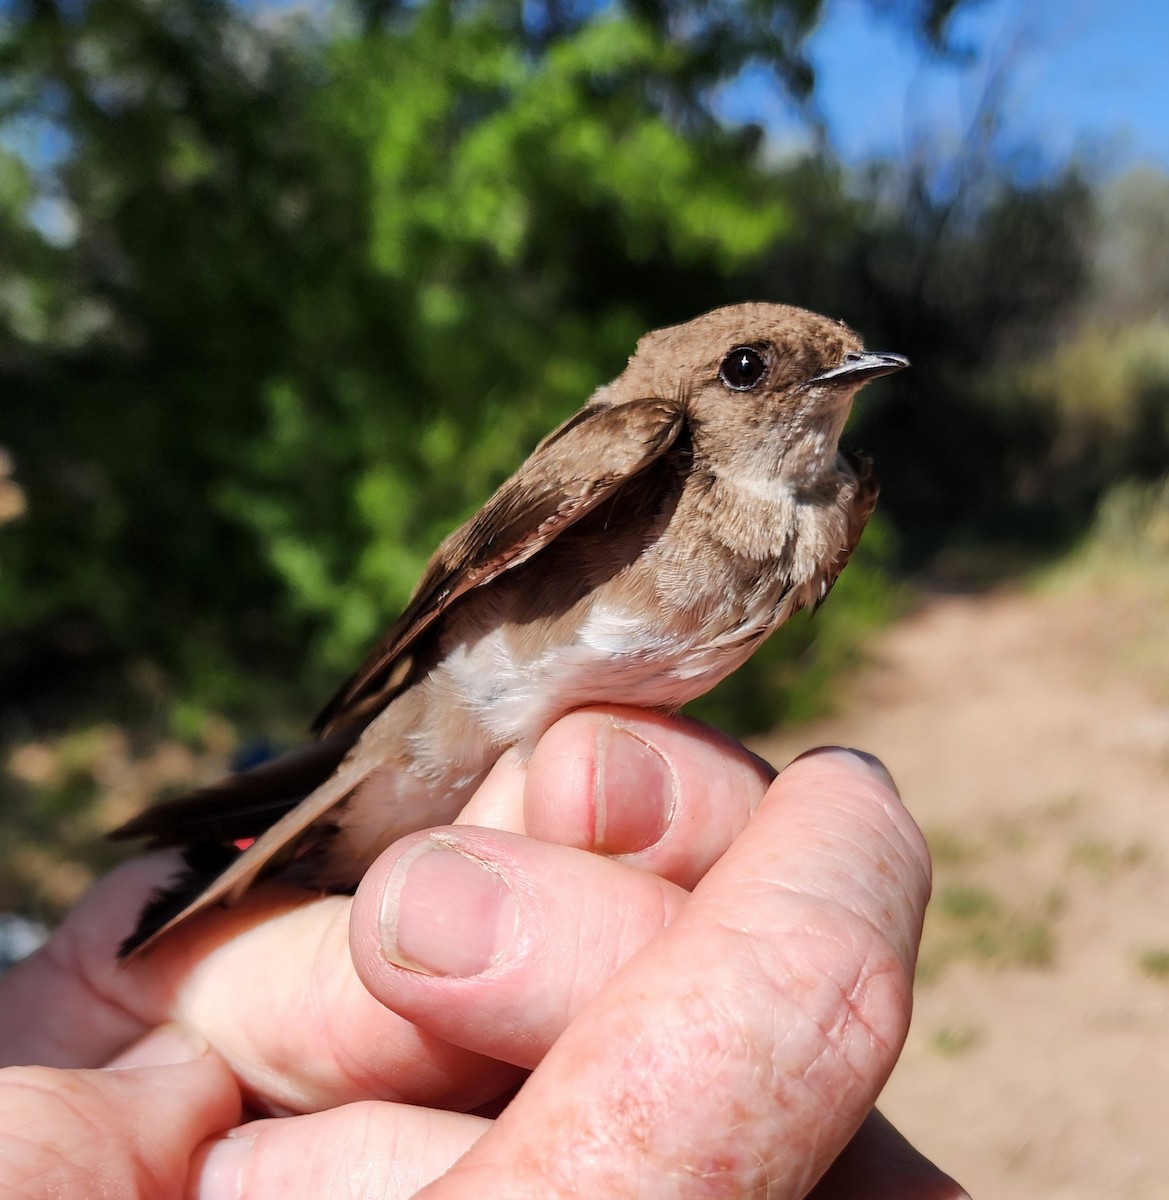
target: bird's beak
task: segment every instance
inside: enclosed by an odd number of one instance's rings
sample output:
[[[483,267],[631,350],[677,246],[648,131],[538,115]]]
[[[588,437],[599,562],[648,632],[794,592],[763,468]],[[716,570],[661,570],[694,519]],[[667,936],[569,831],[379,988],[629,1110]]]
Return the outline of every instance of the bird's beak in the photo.
[[[904,356],[894,353],[865,351],[848,353],[841,364],[822,372],[811,379],[809,383],[840,383],[857,384],[902,370],[910,365],[909,360]]]

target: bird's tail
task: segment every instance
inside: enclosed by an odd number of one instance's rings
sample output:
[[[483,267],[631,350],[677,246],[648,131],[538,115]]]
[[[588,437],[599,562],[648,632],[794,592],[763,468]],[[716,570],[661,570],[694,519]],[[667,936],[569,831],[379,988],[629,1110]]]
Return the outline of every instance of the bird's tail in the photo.
[[[251,769],[231,775],[216,783],[155,804],[109,834],[114,840],[145,839],[148,848],[181,847],[185,868],[150,897],[132,934],[121,943],[118,956],[126,958],[185,913],[236,862],[254,840],[261,837],[334,773],[355,739],[350,732],[325,739]],[[281,864],[274,858],[269,865],[274,870]]]

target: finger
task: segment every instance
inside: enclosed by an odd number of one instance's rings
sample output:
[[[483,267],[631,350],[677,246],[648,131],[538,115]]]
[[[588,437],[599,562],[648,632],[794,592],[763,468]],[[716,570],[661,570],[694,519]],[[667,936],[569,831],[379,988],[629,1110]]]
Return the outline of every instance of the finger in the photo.
[[[12,1060],[69,1066],[102,1064],[148,1029],[173,1020],[197,1030],[226,1058],[256,1109],[265,1112],[303,1112],[365,1098],[403,1099],[413,1103],[476,1108],[515,1084],[517,1072],[429,1035],[375,1001],[357,977],[348,949],[349,898],[332,896],[309,899],[298,889],[265,887],[230,909],[217,909],[175,931],[148,954],[119,965],[116,946],[152,888],[174,871],[173,855],[156,855],[124,865],[96,886],[73,911],[44,950],[21,966],[21,977],[0,980],[5,1016],[0,1033]]]
[[[573,1016],[622,962],[661,929],[685,899],[685,892],[653,875],[588,853],[470,827],[445,830],[442,843],[425,834],[401,841],[375,866],[359,895],[372,898],[352,924],[362,987],[345,939],[350,901],[336,896],[298,904],[292,895],[281,910],[271,890],[177,932],[142,962],[115,976],[123,989],[145,972],[137,999],[145,1018],[166,1012],[202,1029],[236,1070],[260,1110],[301,1112],[369,1097],[467,1109],[478,1107],[519,1078],[502,1064],[533,1066]],[[402,932],[418,953],[473,954],[488,909],[474,884],[461,888],[441,862],[453,860],[492,885],[512,870],[514,887],[525,896],[524,923],[512,954],[472,985],[454,978],[464,966],[429,962],[440,978],[401,969],[385,948],[387,878],[399,863],[413,864],[418,846],[443,850],[419,862]],[[477,863],[494,855],[493,871],[483,872]],[[449,931],[462,938],[462,947],[443,934]]]
[[[471,1057],[445,1049],[374,1006],[336,956],[344,942],[334,916],[344,901],[315,901],[296,916],[289,911],[304,893],[264,888],[231,911],[217,910],[171,934],[153,953],[122,968],[114,966],[115,945],[152,889],[174,869],[173,855],[155,856],[128,865],[99,884],[72,915],[43,956],[5,983],[25,984],[19,1009],[35,1024],[11,1040],[31,1060],[62,1065],[96,1064],[155,1023],[178,1017],[199,1028],[229,1059],[257,1103],[268,1109],[300,1111],[368,1096],[405,1099],[422,1104],[482,1104],[493,1086],[510,1082]],[[672,818],[665,836],[627,859],[689,884],[726,847],[761,796],[769,769],[727,739],[692,722],[674,722],[629,710],[577,713],[552,730],[550,746],[526,769],[515,755],[506,755],[473,805],[492,823],[523,826],[526,806],[543,836],[573,844],[617,849],[637,845],[636,816],[645,809],[636,757],[662,762],[674,789]],[[295,997],[309,1003],[333,965],[338,971],[327,988],[335,1020],[297,1010]],[[76,1011],[86,1019],[43,1022],[44,996],[55,995],[54,1014]],[[478,1072],[480,1088],[456,1095],[450,1083]],[[385,1081],[409,1077],[413,1090],[405,1095]],[[619,815],[623,802],[633,821]]]
[[[137,1062],[153,1064],[120,1069],[67,1071],[40,1067],[13,1067],[0,1072],[0,1193],[30,1200],[87,1200],[96,1195],[159,1200],[183,1196],[192,1154],[204,1140],[240,1120],[240,1094],[225,1063],[204,1044],[196,1045],[170,1028],[152,1035],[150,1043],[139,1047]]]
[[[324,1200],[334,1197],[404,1200],[441,1175],[482,1135],[491,1122],[479,1117],[387,1103],[362,1102],[311,1115],[252,1122],[209,1144],[195,1160],[189,1200],[258,1200],[274,1196],[286,1200]]]
[[[378,1003],[358,979],[349,949],[350,897],[326,896],[304,903],[302,891],[270,888],[209,916],[197,927],[179,930],[141,962],[133,961],[124,975],[147,975],[146,988],[154,988],[153,1006],[199,1028],[229,1061],[257,1110],[274,1115],[311,1111],[363,1099],[382,1099],[471,1110],[513,1086],[519,1074],[512,1068],[447,1043]]]
[[[142,1013],[116,973],[115,957],[118,940],[133,924],[146,898],[176,870],[174,855],[150,855],[123,865],[92,887],[43,947],[16,965],[0,979],[0,1005],[5,1015],[0,1024],[0,1065],[35,1064],[65,1067],[99,1066],[166,1016]]]
[[[442,1038],[497,1060],[534,1067],[571,1020],[628,958],[663,930],[689,897],[683,889],[648,872],[577,849],[477,827],[455,826],[402,839],[375,863],[356,894],[350,924],[352,956],[364,984],[381,1003]]]
[[[516,755],[505,755],[458,821],[524,833],[544,841],[616,856],[688,888],[693,886],[745,826],[775,774],[769,766],[728,737],[695,721],[628,708],[594,709],[573,712],[555,724],[540,741],[525,769]],[[522,812],[515,804],[522,796]]]
[[[388,1104],[359,1103],[313,1115],[248,1124],[211,1143],[196,1156],[191,1188],[191,1200],[241,1200],[278,1195],[286,1200],[315,1199],[336,1195],[404,1200],[445,1173],[490,1127],[490,1122],[477,1117]],[[965,1191],[911,1147],[881,1115],[874,1110],[810,1195],[808,1200],[967,1200]]]
[[[748,829],[712,869],[673,923],[615,976],[564,1033],[490,1131],[426,1195],[435,1199],[504,1191],[511,1197],[626,1196],[634,1179],[642,1196],[758,1195],[802,1197],[857,1131],[895,1061],[907,1029],[913,964],[930,881],[925,845],[884,773],[853,753],[837,752],[799,760],[780,775]]]
[[[968,1200],[967,1192],[922,1155],[875,1109],[809,1195],[809,1200]]]

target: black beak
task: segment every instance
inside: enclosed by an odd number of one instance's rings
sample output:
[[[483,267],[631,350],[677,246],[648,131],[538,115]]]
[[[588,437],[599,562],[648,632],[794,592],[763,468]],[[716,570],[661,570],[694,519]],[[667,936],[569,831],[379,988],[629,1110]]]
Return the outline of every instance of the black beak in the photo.
[[[848,353],[841,364],[822,372],[811,379],[810,383],[840,383],[857,384],[907,368],[910,364],[906,357],[894,353],[865,351]]]

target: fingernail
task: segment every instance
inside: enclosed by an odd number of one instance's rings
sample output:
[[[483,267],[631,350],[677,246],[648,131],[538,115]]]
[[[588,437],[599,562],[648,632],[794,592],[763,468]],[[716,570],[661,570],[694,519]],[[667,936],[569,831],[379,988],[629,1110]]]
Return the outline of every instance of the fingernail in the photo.
[[[383,952],[392,963],[410,970],[436,976],[469,977],[485,971],[509,946],[514,936],[518,912],[515,897],[499,874],[488,865],[432,837],[406,852],[392,870],[381,901],[380,924]]]
[[[208,1042],[199,1035],[176,1024],[168,1024],[155,1029],[137,1041],[106,1064],[106,1069],[123,1070],[145,1067],[177,1065],[200,1058],[209,1048]]]
[[[256,1138],[255,1134],[237,1136],[230,1134],[214,1142],[204,1153],[201,1162],[197,1163],[188,1192],[188,1200],[235,1200],[243,1193],[242,1178]]]
[[[876,777],[882,785],[888,788],[900,798],[900,792],[888,770],[878,758],[868,752],[853,748],[832,745],[813,748],[792,759],[792,764],[809,758],[821,756],[838,756],[846,760],[859,761],[869,773]]]
[[[623,725],[610,722],[599,726],[596,742],[596,764],[594,778],[594,848],[605,853],[628,853],[644,849],[658,842],[669,828],[676,802],[676,781],[668,762],[656,748]]]

